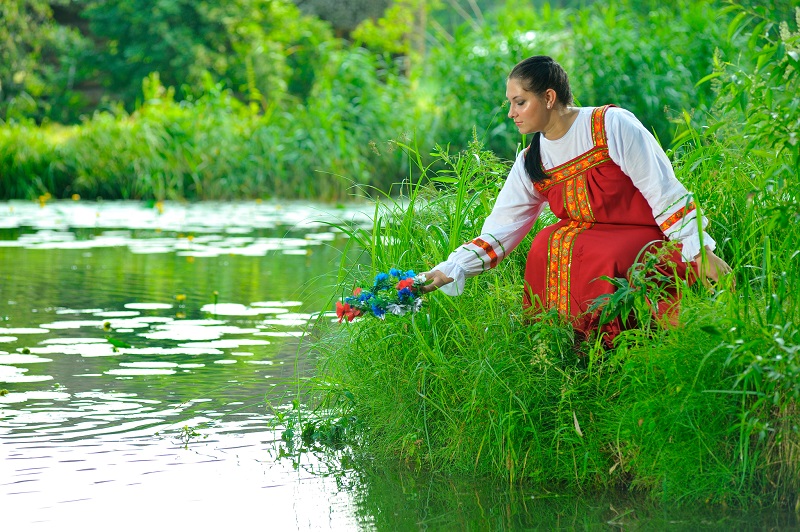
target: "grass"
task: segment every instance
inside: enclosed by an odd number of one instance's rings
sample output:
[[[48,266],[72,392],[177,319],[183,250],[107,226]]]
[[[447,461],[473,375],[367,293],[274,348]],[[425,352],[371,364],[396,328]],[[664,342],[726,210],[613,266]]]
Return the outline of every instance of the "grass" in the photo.
[[[302,387],[302,403],[320,418],[348,419],[349,441],[358,441],[371,456],[437,472],[496,477],[555,489],[586,490],[622,488],[673,502],[764,503],[793,504],[798,492],[798,433],[795,425],[798,359],[797,308],[797,252],[769,247],[771,229],[761,209],[730,228],[732,241],[761,243],[763,248],[731,256],[741,248],[721,244],[722,253],[737,269],[737,288],[721,286],[711,293],[701,285],[684,289],[680,324],[667,328],[655,326],[624,331],[611,350],[595,339],[581,340],[554,313],[532,321],[520,308],[524,253],[517,251],[493,271],[468,281],[464,295],[453,299],[438,293],[429,296],[424,313],[381,321],[366,319],[347,324],[318,324],[322,331],[312,346],[321,363]],[[372,234],[363,233],[358,243],[370,252],[372,272],[407,266],[430,267],[457,242],[468,240],[496,190],[498,162],[474,143],[471,151],[456,157],[439,154],[445,166],[440,175],[460,178],[442,190],[430,185],[413,188],[406,202],[385,203],[377,212]],[[370,273],[344,266],[342,292],[347,294],[349,283]],[[758,268],[748,268],[746,260],[758,252],[764,257]],[[798,242],[797,228],[787,226],[783,239]],[[450,235],[442,228],[455,226],[461,230]]]
[[[796,88],[799,74],[786,66],[793,56],[770,56],[772,32],[763,42],[750,38],[753,60],[751,66],[720,67],[717,104],[708,130],[694,128],[690,116],[670,153],[677,173],[710,219],[720,254],[734,267],[735,278],[711,288],[679,286],[683,295],[678,325],[666,327],[656,323],[623,332],[609,349],[595,338],[581,339],[555,314],[527,317],[520,308],[524,252],[516,251],[495,269],[467,282],[465,293],[456,299],[434,292],[421,313],[383,321],[366,319],[340,324],[320,321],[311,348],[320,360],[315,374],[305,376],[296,406],[309,419],[348,419],[344,440],[370,456],[437,473],[469,475],[535,485],[544,490],[588,492],[620,488],[664,502],[797,506],[800,493],[800,428],[797,421],[800,380],[800,250],[799,168],[797,150],[757,119],[769,103],[753,97],[764,89],[761,78],[752,74],[752,84],[741,83],[742,75],[777,61],[775,83]],[[405,187],[403,200],[388,195],[376,208],[372,232],[343,228],[369,257],[368,267],[341,263],[341,296],[358,280],[393,267],[424,270],[435,265],[457,245],[474,237],[492,205],[508,166],[474,140],[467,151],[455,154],[437,148],[434,163],[426,164],[412,148],[404,147],[423,178]],[[524,250],[537,230],[553,220],[545,216],[521,245]],[[785,46],[796,46],[797,34],[781,31]],[[786,96],[781,104],[791,108],[797,96]]]

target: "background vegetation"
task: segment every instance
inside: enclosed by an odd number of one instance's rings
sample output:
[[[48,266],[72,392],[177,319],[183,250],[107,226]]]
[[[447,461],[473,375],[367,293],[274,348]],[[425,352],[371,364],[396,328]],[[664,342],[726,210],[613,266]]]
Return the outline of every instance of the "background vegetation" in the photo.
[[[737,62],[742,39],[729,40],[715,1],[589,3],[585,8],[535,2],[395,0],[391,2],[336,2],[337,10],[324,0],[239,0],[232,2],[173,0],[7,0],[0,9],[0,198],[55,197],[176,199],[245,198],[272,196],[337,199],[351,195],[355,184],[386,190],[415,171],[394,147],[414,139],[424,158],[436,142],[464,150],[475,127],[488,148],[505,157],[512,157],[520,140],[507,121],[503,104],[505,74],[519,59],[542,52],[557,57],[570,72],[578,100],[585,106],[613,102],[633,110],[667,146],[679,129],[682,110],[691,111],[697,126],[706,124],[713,95],[710,84],[694,85],[713,68],[715,49],[720,60]]]
[[[561,489],[624,487],[669,500],[796,504],[800,481],[800,440],[796,421],[800,371],[798,167],[800,45],[793,1],[718,2],[695,0],[559,5],[506,2],[394,0],[380,15],[358,21],[321,20],[325,2],[138,0],[9,0],[0,5],[0,198],[64,197],[222,199],[274,196],[336,199],[360,194],[381,197],[372,232],[342,226],[368,257],[368,269],[342,264],[342,292],[356,279],[395,267],[428,268],[473,235],[490,208],[520,141],[504,119],[504,79],[509,67],[526,56],[546,52],[565,64],[581,105],[616,103],[635,112],[669,149],[677,172],[712,219],[721,254],[736,268],[736,286],[685,289],[681,327],[665,329],[652,322],[625,333],[609,351],[597,341],[580,342],[555,315],[532,324],[521,314],[518,301],[524,253],[518,252],[495,270],[472,281],[461,299],[430,296],[426,313],[385,322],[363,321],[327,329],[321,322],[314,346],[322,358],[322,372],[308,381],[306,402],[319,408],[310,419],[300,410],[283,419],[302,440],[366,442],[368,452],[438,471],[479,473]],[[631,300],[641,305],[646,285]]]

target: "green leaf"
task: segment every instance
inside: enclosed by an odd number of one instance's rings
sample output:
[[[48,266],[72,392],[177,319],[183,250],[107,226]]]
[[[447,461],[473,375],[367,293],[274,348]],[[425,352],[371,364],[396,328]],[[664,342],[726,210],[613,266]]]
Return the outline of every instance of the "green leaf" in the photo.
[[[702,331],[714,336],[719,336],[721,335],[721,331],[715,327],[713,326],[708,325],[704,325],[700,327]]]
[[[132,346],[131,345],[121,340],[108,336],[106,336],[106,338],[114,347],[119,348],[129,348]]]
[[[742,11],[732,20],[728,27],[727,37],[730,41],[733,37],[739,30],[743,20],[748,16],[747,12]]]
[[[773,46],[765,47],[761,54],[759,54],[757,61],[756,69],[754,70],[759,71],[769,61],[770,61],[775,54],[777,47]]]
[[[751,37],[748,42],[748,48],[752,50],[756,48],[758,41],[764,34],[764,28],[770,21],[764,20],[755,27],[752,31]]]
[[[746,92],[742,91],[739,95],[738,102],[740,107],[743,112],[746,112],[748,103],[748,96]]]
[[[800,61],[800,55],[797,51],[793,50],[789,50],[791,51],[787,51],[787,55],[791,61],[797,64],[798,61]]]
[[[695,87],[698,87],[703,84],[711,80],[719,77],[722,76],[722,72],[715,72],[706,76],[705,76],[698,81],[695,85]]]

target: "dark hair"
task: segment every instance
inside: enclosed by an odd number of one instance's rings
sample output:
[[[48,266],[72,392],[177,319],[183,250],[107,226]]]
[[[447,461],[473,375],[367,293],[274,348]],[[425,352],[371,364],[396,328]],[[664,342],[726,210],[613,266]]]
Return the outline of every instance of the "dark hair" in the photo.
[[[554,89],[558,102],[564,105],[569,105],[573,103],[573,99],[567,74],[560,64],[548,56],[532,56],[518,63],[508,75],[508,79],[514,79],[519,81],[523,89],[541,97],[547,89]],[[541,165],[540,144],[541,132],[536,132],[531,141],[530,146],[525,158],[525,169],[530,179],[534,182],[542,181],[547,178]]]

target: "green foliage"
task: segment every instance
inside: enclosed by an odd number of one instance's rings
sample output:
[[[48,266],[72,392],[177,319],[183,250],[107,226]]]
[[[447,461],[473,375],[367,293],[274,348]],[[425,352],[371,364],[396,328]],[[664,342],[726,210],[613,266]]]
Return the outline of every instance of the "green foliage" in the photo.
[[[415,4],[420,3],[416,0],[396,0],[387,9],[383,16],[375,20],[368,18],[361,22],[352,33],[351,37],[357,42],[362,42],[371,49],[376,51],[381,50],[391,53],[408,55],[412,51],[410,35],[414,30],[414,12]]]
[[[53,21],[52,3],[41,0],[5,0],[0,6],[0,106],[0,119],[8,121],[32,118],[39,120],[47,118],[63,121],[73,121],[75,110],[83,107],[84,99],[74,86],[87,75],[87,67],[81,60],[89,46],[88,42],[76,29],[59,25]],[[56,5],[69,4],[71,0],[63,0]]]
[[[588,310],[592,312],[599,312],[599,324],[607,324],[618,318],[623,323],[632,323],[643,331],[652,331],[658,324],[659,309],[669,307],[682,285],[675,282],[676,277],[670,269],[677,267],[674,263],[670,264],[672,254],[677,251],[676,245],[668,245],[659,248],[655,251],[645,250],[628,271],[626,277],[620,278],[601,277],[612,285],[615,289],[613,293],[597,298]]]
[[[800,75],[800,7],[795,12],[794,30],[790,29],[789,20],[776,21],[770,14],[756,8],[745,8],[734,3],[724,11],[736,14],[728,27],[728,35],[731,40],[746,43],[742,52],[735,63],[718,53],[715,57],[715,71],[700,81],[714,80],[716,86],[720,87],[718,105],[720,113],[727,118],[741,120],[745,128],[724,127],[723,132],[730,141],[738,140],[748,152],[764,158],[774,158],[774,163],[766,169],[765,178],[776,180],[777,187],[784,187],[784,181],[800,170]]]
[[[581,343],[555,313],[533,318],[522,313],[518,300],[522,279],[521,253],[515,253],[494,270],[468,282],[464,295],[454,300],[435,293],[428,298],[427,314],[328,326],[312,344],[322,360],[322,371],[303,386],[305,404],[358,419],[356,437],[370,455],[444,473],[467,472],[558,489],[594,490],[620,486],[664,501],[794,505],[800,488],[800,429],[797,424],[800,366],[800,334],[797,329],[800,287],[800,226],[795,208],[800,195],[791,124],[766,125],[763,113],[792,114],[797,91],[781,91],[795,83],[791,55],[771,52],[776,36],[791,44],[796,36],[788,26],[772,21],[752,35],[733,29],[726,50],[743,41],[752,42],[736,63],[718,64],[709,128],[697,129],[688,111],[673,152],[676,170],[713,222],[711,232],[718,242],[717,251],[733,265],[737,282],[683,289],[679,322],[658,328],[648,320],[657,295],[645,259],[619,285],[608,314],[632,312],[644,326],[622,332],[611,350],[592,339]],[[412,149],[410,155],[431,185],[411,185],[403,200],[392,200],[377,207],[372,233],[352,231],[359,245],[368,251],[374,272],[396,265],[434,265],[459,243],[473,237],[501,184],[502,166],[481,164],[493,158],[476,143],[466,154],[437,149],[435,162],[427,166]],[[360,274],[344,265],[341,273],[343,290]],[[776,93],[771,100],[736,96],[753,90]],[[346,392],[353,399],[345,403],[333,400]],[[729,27],[738,28],[747,15]],[[770,23],[775,31],[761,33]]]
[[[143,82],[144,103],[131,114],[118,107],[110,112],[99,112],[82,125],[65,128],[61,126],[38,127],[29,123],[13,123],[0,128],[0,198],[34,198],[47,193],[64,198],[76,193],[85,198],[128,199],[222,199],[271,197],[342,198],[353,183],[370,181],[385,188],[392,176],[388,169],[398,166],[399,153],[376,143],[371,139],[390,136],[395,124],[362,119],[362,114],[369,118],[408,120],[403,115],[370,112],[367,108],[392,105],[390,94],[380,99],[363,100],[362,93],[372,89],[359,81],[374,82],[365,74],[374,67],[369,55],[356,62],[352,55],[339,55],[348,62],[334,61],[328,65],[331,77],[339,76],[342,80],[319,88],[325,96],[314,94],[309,112],[298,119],[279,111],[264,115],[238,100],[233,93],[205,76],[204,91],[189,102],[176,102],[174,89],[163,87],[158,75],[152,75]],[[331,127],[318,128],[321,121]]]
[[[103,75],[103,84],[129,104],[140,94],[130,80],[139,80],[157,71],[167,85],[181,88],[182,94],[192,94],[193,88],[201,84],[206,72],[211,73],[213,78],[241,94],[257,99],[260,105],[281,102],[289,85],[298,83],[288,65],[288,55],[293,55],[295,63],[312,66],[319,64],[315,49],[331,37],[325,25],[315,19],[302,16],[291,3],[272,0],[240,0],[229,2],[174,0],[106,0],[91,2],[82,15],[89,19],[91,31],[106,44],[93,57],[93,64]],[[299,76],[308,76],[308,72],[300,70]]]
[[[800,163],[797,140],[798,78],[797,57],[799,42],[797,27],[800,10],[768,9],[755,3],[744,7],[732,2],[726,11],[734,16],[728,27],[728,39],[741,43],[741,52],[734,58],[717,53],[714,72],[700,82],[711,82],[719,95],[711,127],[702,135],[696,132],[678,140],[693,147],[686,159],[703,174],[707,171],[720,207],[718,215],[724,220],[730,248],[741,261],[737,295],[727,294],[728,318],[719,329],[722,337],[719,350],[727,354],[726,363],[738,376],[733,389],[739,395],[740,409],[736,426],[739,438],[737,456],[747,467],[747,474],[769,485],[779,486],[774,498],[786,502],[787,494],[800,489],[798,460],[797,391],[798,349],[798,294],[800,290],[800,268],[797,247],[800,210],[798,206]],[[774,18],[792,14],[796,20]]]
[[[706,0],[696,1],[683,0],[675,3],[662,3],[640,16],[632,16],[636,2],[610,3],[575,12],[568,20],[574,36],[566,65],[573,79],[577,99],[587,105],[614,103],[630,110],[649,128],[664,145],[669,145],[674,135],[674,125],[669,123],[684,109],[695,109],[701,112],[708,110],[713,100],[713,92],[707,86],[695,87],[693,82],[709,71],[715,47],[724,47],[723,35],[717,24],[709,23],[719,16],[714,2]]]
[[[137,0],[94,0],[86,4],[65,0],[56,11],[58,25],[43,7],[30,38],[55,28],[82,41],[57,40],[52,53],[32,52],[26,56],[37,68],[64,77],[59,89],[45,79],[39,93],[29,88],[0,103],[0,115],[18,122],[25,116],[73,121],[88,109],[105,109],[85,116],[77,131],[68,131],[69,138],[81,138],[62,147],[66,131],[44,124],[41,136],[25,126],[20,140],[7,138],[0,149],[5,155],[3,197],[67,196],[79,189],[88,197],[157,197],[210,198],[212,190],[225,191],[221,198],[263,195],[340,198],[353,189],[388,191],[392,184],[419,175],[420,169],[410,166],[393,148],[413,138],[417,146],[432,146],[442,138],[457,151],[467,148],[475,126],[483,127],[478,135],[490,149],[510,157],[520,140],[504,116],[503,79],[513,64],[530,54],[547,53],[561,60],[570,72],[575,93],[582,104],[593,105],[612,101],[630,109],[667,144],[675,127],[668,122],[678,109],[708,110],[711,88],[693,83],[711,69],[714,45],[727,55],[741,43],[724,43],[707,0],[683,1],[673,6],[625,3],[576,9],[520,8],[511,2],[494,10],[477,9],[459,14],[460,26],[435,22],[443,17],[439,4],[408,4],[409,9],[386,12],[383,32],[380,22],[363,24],[357,46],[333,39],[326,25],[283,0],[239,0],[227,3],[160,0],[154,4]],[[174,87],[173,100],[164,104],[141,93],[141,80],[155,71],[164,87]],[[215,97],[224,109],[229,95],[247,104],[249,114],[237,109],[230,118],[202,115]],[[401,51],[385,41],[389,29],[406,33]],[[91,145],[110,147],[105,139],[90,140],[95,134],[109,134],[115,149],[91,154]],[[138,136],[144,119],[156,122],[145,137]],[[417,38],[427,16],[427,44],[411,40]],[[121,148],[136,154],[135,162],[118,159]],[[148,109],[163,111],[174,107],[159,120]],[[34,0],[14,0],[18,5],[34,5]],[[111,171],[118,171],[119,183],[112,183]],[[218,146],[209,146],[209,138],[219,137]],[[81,152],[77,161],[70,157],[73,149]],[[423,154],[425,165],[434,159]]]
[[[0,30],[0,116],[6,120],[28,118],[75,122],[84,113],[121,103],[130,112],[141,99],[140,81],[156,71],[166,84],[177,88],[179,99],[187,99],[201,91],[208,74],[263,111],[271,105],[284,104],[289,95],[304,97],[313,83],[315,69],[325,62],[319,50],[333,40],[330,29],[318,19],[304,15],[290,2],[278,0],[238,0],[230,2],[171,0],[93,0],[86,2],[67,0],[51,3],[35,0],[8,0],[0,9],[4,23]]]

